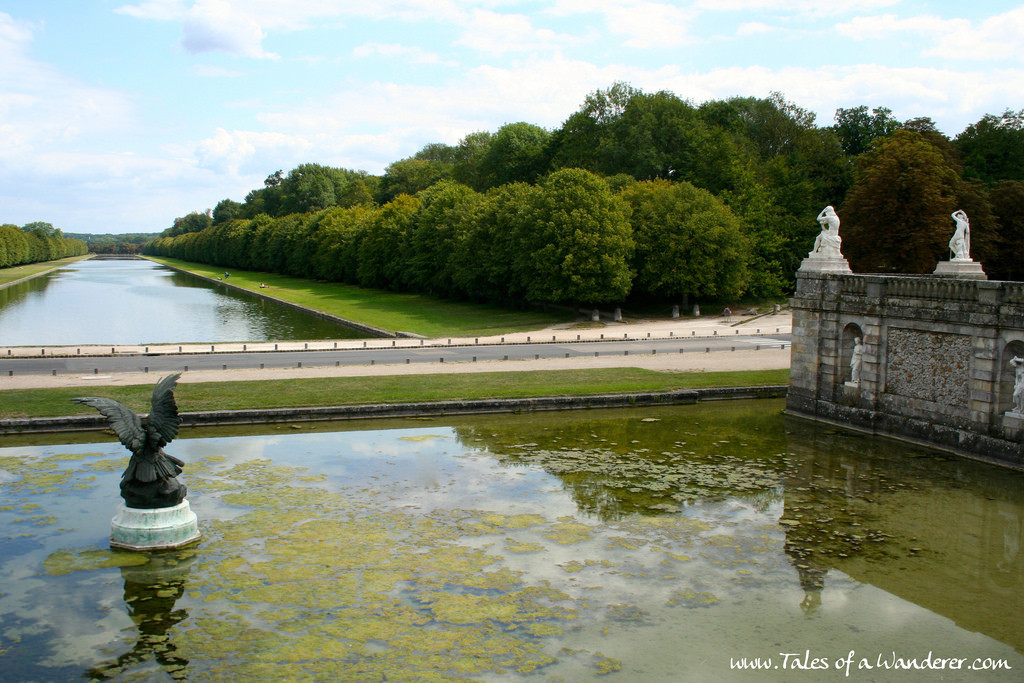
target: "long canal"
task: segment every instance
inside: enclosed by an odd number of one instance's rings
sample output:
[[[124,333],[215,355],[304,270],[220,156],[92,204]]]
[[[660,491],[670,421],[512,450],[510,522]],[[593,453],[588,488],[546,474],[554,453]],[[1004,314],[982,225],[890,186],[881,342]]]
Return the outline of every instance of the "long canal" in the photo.
[[[328,340],[363,338],[366,334],[306,312],[183,273],[146,260],[102,260],[90,258],[0,290],[0,346],[95,344],[116,345],[204,342],[211,343],[309,339]]]

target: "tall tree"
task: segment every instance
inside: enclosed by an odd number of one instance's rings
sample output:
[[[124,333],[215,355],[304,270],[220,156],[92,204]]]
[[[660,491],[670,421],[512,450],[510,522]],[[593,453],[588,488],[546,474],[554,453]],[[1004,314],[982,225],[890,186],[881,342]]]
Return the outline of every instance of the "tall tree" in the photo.
[[[161,235],[174,237],[175,236],[188,233],[200,232],[210,226],[212,222],[212,215],[208,212],[192,212],[186,216],[177,218],[174,221],[172,227],[164,231]]]
[[[1024,180],[1024,109],[1017,112],[1007,110],[1000,116],[986,115],[976,123],[971,125],[955,138],[955,143],[963,159],[964,168],[963,175],[967,178],[978,178],[989,184],[1004,180]]]
[[[520,122],[504,125],[493,135],[488,149],[481,159],[479,169],[483,186],[489,188],[513,182],[533,182],[546,170],[547,164],[546,150],[550,134],[544,128],[528,123]]]
[[[516,259],[520,257],[518,239],[530,233],[532,226],[530,213],[535,197],[541,190],[534,186],[523,183],[511,183],[489,190],[476,207],[464,238],[457,242],[452,264],[454,284],[462,295],[473,299],[506,303],[523,300],[526,286],[518,282],[514,276]]]
[[[62,238],[63,234],[61,230],[54,227],[51,223],[38,221],[29,223],[23,226],[22,230],[26,232],[31,232],[35,230],[40,230],[47,238]]]
[[[452,169],[451,165],[439,162],[412,158],[408,158],[394,162],[388,166],[378,188],[377,199],[382,204],[386,204],[402,194],[413,195],[429,187],[440,180],[450,177]]]
[[[456,181],[479,191],[484,189],[484,180],[481,174],[481,165],[486,154],[490,147],[493,136],[490,132],[478,131],[465,135],[456,148],[452,172],[452,176]]]
[[[517,236],[517,252],[514,264],[514,276],[524,289],[527,300],[537,302],[566,302],[607,303],[621,300],[629,291],[632,279],[630,264],[634,246],[629,218],[629,208],[621,198],[612,194],[606,182],[598,176],[580,169],[564,169],[551,174],[541,181],[539,191],[532,195],[528,219],[520,224],[522,232]]]
[[[709,192],[685,182],[673,183],[663,180],[632,184],[622,195],[632,208],[632,222],[636,248],[634,262],[636,273],[634,293],[680,300],[686,305],[689,297],[729,297],[738,295],[744,290],[749,249],[738,219],[724,203]]]
[[[239,216],[243,208],[242,204],[227,198],[220,201],[213,210],[212,217],[212,225],[218,225],[227,222]]]
[[[443,181],[418,194],[420,205],[415,218],[415,224],[410,244],[409,277],[411,286],[414,291],[450,297],[454,291],[452,260],[459,242],[463,240],[473,219],[474,209],[482,197],[470,188],[450,181]]]
[[[398,290],[404,288],[407,278],[407,269],[409,254],[409,242],[419,204],[418,199],[403,194],[373,212],[364,229],[359,244],[357,275],[360,286]]]
[[[1004,180],[996,183],[991,187],[990,196],[991,206],[996,217],[998,228],[997,247],[996,255],[984,264],[991,278],[998,279],[1020,281],[1024,280],[1024,181]]]
[[[841,210],[843,251],[856,272],[931,273],[937,262],[947,254],[951,217],[956,208],[960,179],[940,151],[919,133],[901,130],[880,141],[858,159],[856,179]]]
[[[888,136],[901,127],[900,122],[892,116],[892,110],[883,106],[872,109],[869,113],[867,106],[862,105],[854,108],[840,108],[836,110],[833,129],[837,135],[845,152],[852,156],[856,156],[867,151],[874,140]]]

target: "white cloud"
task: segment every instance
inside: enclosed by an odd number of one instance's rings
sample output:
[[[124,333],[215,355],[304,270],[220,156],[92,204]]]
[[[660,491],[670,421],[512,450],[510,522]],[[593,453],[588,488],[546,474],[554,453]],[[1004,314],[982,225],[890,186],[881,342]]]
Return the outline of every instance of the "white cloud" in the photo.
[[[379,56],[391,58],[397,58],[420,64],[442,64],[446,66],[457,66],[457,62],[449,61],[443,61],[437,53],[427,51],[417,46],[412,46],[397,44],[386,44],[371,42],[353,48],[353,55],[357,58],[367,58],[373,56]]]
[[[947,19],[931,15],[920,15],[901,19],[893,14],[859,17],[837,25],[836,29],[842,34],[853,39],[881,39],[908,34],[921,35],[922,55],[950,59],[979,60],[1019,60],[1024,52],[1024,7],[1019,7],[999,15],[989,17],[978,24],[963,18]]]
[[[691,32],[691,25],[698,15],[697,11],[670,3],[647,0],[560,0],[547,12],[555,16],[569,16],[579,14],[598,14],[602,16],[608,31],[623,37],[625,46],[637,48],[651,48],[674,47],[695,42]]]
[[[187,8],[184,0],[149,0],[136,5],[125,5],[117,8],[114,12],[138,18],[165,21],[179,20],[185,15]]]
[[[953,30],[958,23],[962,27],[970,27],[970,22],[963,19],[953,19],[949,20],[930,15],[923,15],[902,19],[893,14],[856,17],[849,21],[837,24],[836,29],[839,33],[853,39],[883,39],[893,35],[910,33],[940,35]]]
[[[264,51],[262,42],[270,31],[295,31],[322,25],[326,21],[357,17],[375,20],[399,19],[404,21],[441,20],[456,22],[466,16],[467,11],[459,8],[462,3],[451,0],[381,0],[373,3],[360,0],[147,0],[142,3],[119,6],[115,12],[140,19],[182,22],[182,46],[191,53],[218,50],[245,57],[262,58],[275,56]],[[473,0],[465,0],[465,4],[472,8]]]
[[[745,22],[738,27],[736,33],[737,36],[745,37],[767,33],[775,30],[770,26],[761,22]]]
[[[277,59],[278,55],[264,51],[262,44],[265,35],[259,24],[243,11],[239,11],[227,0],[198,0],[188,12],[182,23],[182,34],[181,44],[189,53],[200,53],[210,51],[220,51],[245,57]]]
[[[698,0],[693,5],[701,9],[717,11],[770,11],[816,15],[829,15],[848,14],[861,11],[896,5],[901,0],[844,0],[837,2],[826,0]]]
[[[0,141],[0,158],[7,157],[18,166],[26,164],[40,145],[53,144],[66,145],[108,133],[126,130],[134,125],[134,107],[130,98],[120,91],[89,85],[67,76],[46,64],[30,59],[28,49],[33,37],[30,25],[16,21],[9,15],[0,13],[0,59],[4,65],[0,72],[0,128],[5,133]]]
[[[464,30],[456,43],[485,53],[499,55],[509,51],[523,52],[549,51],[575,42],[574,38],[548,30],[534,27],[532,22],[527,16],[519,14],[502,14],[474,8],[468,15],[459,21]]]
[[[197,64],[192,68],[192,72],[199,77],[208,78],[234,78],[247,75],[243,72],[213,65]]]
[[[1002,14],[985,19],[978,27],[968,26],[966,22],[954,22],[934,47],[926,51],[926,55],[941,56],[949,58],[998,60],[1005,59],[1020,60],[1024,51],[1024,7],[1019,7]]]
[[[607,15],[608,27],[612,32],[626,36],[625,45],[632,47],[645,48],[677,46],[693,42],[689,27],[698,14],[694,11],[667,4],[651,2],[637,2],[625,4],[610,8]]]
[[[214,136],[201,141],[195,146],[194,155],[199,167],[222,173],[239,174],[245,166],[259,156],[264,159],[282,155],[288,158],[297,158],[304,154],[308,154],[313,147],[313,143],[302,136],[278,132],[229,131],[218,127]]]

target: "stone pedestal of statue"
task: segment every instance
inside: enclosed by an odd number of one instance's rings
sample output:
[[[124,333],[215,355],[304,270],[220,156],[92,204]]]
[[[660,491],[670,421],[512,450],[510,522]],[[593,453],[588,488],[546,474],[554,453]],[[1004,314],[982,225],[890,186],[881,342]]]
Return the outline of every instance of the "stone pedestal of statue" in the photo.
[[[983,270],[981,264],[971,259],[954,259],[947,261],[940,261],[937,266],[934,272],[935,276],[950,277],[964,279],[970,279],[987,280],[987,275]]]
[[[1003,434],[1005,438],[1017,441],[1024,439],[1024,413],[1014,410],[1003,413],[1002,420]]]
[[[852,274],[852,271],[846,258],[841,257],[837,258],[833,257],[831,258],[818,256],[813,254],[807,258],[803,259],[799,270],[805,272],[837,273],[842,274]]]
[[[154,550],[178,548],[200,539],[197,516],[191,511],[187,498],[178,505],[171,507],[148,509],[130,508],[122,504],[112,522],[110,542],[111,547],[132,550]]]

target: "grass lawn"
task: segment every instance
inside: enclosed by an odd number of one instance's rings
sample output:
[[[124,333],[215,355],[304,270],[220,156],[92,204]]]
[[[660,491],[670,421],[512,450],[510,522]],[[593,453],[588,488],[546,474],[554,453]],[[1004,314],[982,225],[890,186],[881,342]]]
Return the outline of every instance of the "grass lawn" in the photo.
[[[51,261],[47,261],[0,269],[0,285],[34,275],[46,271],[55,269],[76,261],[86,258],[84,255],[64,258]]]
[[[352,321],[391,331],[412,333],[428,337],[454,337],[485,336],[543,328],[556,323],[572,321],[576,317],[564,310],[547,313],[537,310],[515,310],[486,305],[452,301],[423,295],[362,288],[350,285],[309,280],[270,273],[230,269],[230,284],[262,295],[276,298]],[[222,277],[225,269],[176,259],[148,257],[153,261],[212,278]],[[260,283],[268,285],[269,289],[260,289]]]
[[[180,410],[187,412],[263,408],[322,406],[457,400],[559,396],[578,396],[709,387],[754,386],[789,384],[789,370],[675,373],[629,368],[390,376],[375,377],[311,378],[280,380],[192,383],[180,384],[175,391]],[[70,402],[75,396],[98,395],[119,401],[138,412],[149,412],[152,385],[126,386],[93,386],[85,387],[0,391],[0,418],[25,417],[49,417],[95,413],[93,408]]]

